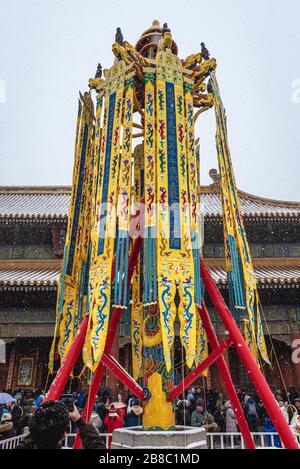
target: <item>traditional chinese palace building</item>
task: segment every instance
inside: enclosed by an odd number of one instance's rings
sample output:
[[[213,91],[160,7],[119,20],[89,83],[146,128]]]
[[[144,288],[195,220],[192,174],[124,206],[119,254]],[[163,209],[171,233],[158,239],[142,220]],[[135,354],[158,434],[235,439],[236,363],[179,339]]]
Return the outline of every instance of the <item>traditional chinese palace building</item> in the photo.
[[[6,344],[6,363],[0,364],[0,389],[7,389],[45,387],[47,380],[47,363],[54,327],[57,286],[66,230],[70,187],[1,187],[0,194],[0,337]],[[272,370],[266,364],[263,368],[272,389],[283,389],[283,379],[286,386],[296,385],[300,391],[300,364],[292,363],[292,344],[300,335],[300,202],[288,202],[266,199],[240,191],[241,204],[259,287],[260,297],[265,317],[264,328],[267,343],[272,362]],[[227,282],[224,264],[223,229],[217,174],[212,172],[214,184],[202,187],[202,208],[204,215],[204,240],[203,253],[217,283],[227,300]],[[125,314],[113,347],[113,353],[127,369],[131,369],[130,311]],[[239,387],[250,387],[247,375],[231,349],[227,357],[234,382]],[[206,384],[211,387],[219,387],[216,370],[212,367]],[[107,375],[107,383],[117,390],[114,377]],[[217,322],[216,326],[221,337],[225,333]],[[212,307],[207,303],[215,323],[216,318]],[[178,341],[175,352],[175,357],[180,354]],[[79,386],[76,376],[72,386]],[[78,363],[78,375],[82,369]]]

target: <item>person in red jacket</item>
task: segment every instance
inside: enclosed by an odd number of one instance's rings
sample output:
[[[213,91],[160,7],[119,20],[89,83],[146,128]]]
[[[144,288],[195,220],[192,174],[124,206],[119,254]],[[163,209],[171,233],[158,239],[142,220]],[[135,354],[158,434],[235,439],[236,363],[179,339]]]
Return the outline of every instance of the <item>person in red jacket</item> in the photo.
[[[120,428],[122,428],[122,418],[118,415],[116,406],[112,403],[109,407],[109,411],[107,415],[104,420],[104,425],[106,426],[107,432],[108,433],[112,433],[115,429]],[[112,439],[111,436],[108,439],[108,448],[110,448]]]
[[[126,406],[124,403],[123,406],[118,408],[117,407],[117,412],[120,417],[121,417],[122,421],[122,427],[123,425],[124,419],[126,415]]]

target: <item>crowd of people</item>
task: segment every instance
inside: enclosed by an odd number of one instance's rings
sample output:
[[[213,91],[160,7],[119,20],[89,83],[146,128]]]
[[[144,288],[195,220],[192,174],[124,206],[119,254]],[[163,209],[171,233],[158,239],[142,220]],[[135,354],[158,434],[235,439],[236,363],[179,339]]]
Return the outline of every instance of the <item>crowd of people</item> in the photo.
[[[110,389],[105,386],[100,386],[89,424],[80,417],[87,398],[87,393],[82,391],[78,393],[64,394],[59,402],[55,401],[50,401],[43,403],[45,395],[42,389],[37,389],[33,392],[18,390],[12,394],[13,399],[0,407],[0,440],[10,438],[28,431],[30,435],[22,441],[21,446],[26,448],[39,447],[59,447],[62,443],[65,433],[75,433],[78,428],[84,447],[105,447],[105,441],[98,434],[105,433],[111,434],[116,428],[142,426],[143,409],[139,400],[129,395],[124,403],[120,394],[116,400],[112,401]],[[238,423],[230,401],[226,399],[223,393],[216,390],[204,390],[199,387],[188,389],[186,394],[176,401],[176,425],[203,427],[209,432],[239,432]],[[241,389],[237,389],[238,396],[251,432],[277,432],[261,400],[254,394]],[[287,421],[291,425],[295,415],[300,416],[300,396],[295,388],[290,388],[287,392],[277,390],[275,394],[277,402]],[[52,433],[52,437],[47,436]]]
[[[61,445],[66,433],[75,433],[78,428],[84,448],[99,447],[105,447],[104,438],[99,438],[99,434],[104,433],[111,434],[116,428],[137,426],[141,425],[143,409],[139,400],[132,396],[124,403],[119,395],[117,401],[112,402],[110,391],[106,386],[101,386],[88,424],[80,417],[88,395],[83,391],[70,394],[63,394],[60,401],[50,401],[43,403],[46,394],[39,388],[32,392],[19,390],[12,394],[9,389],[5,392],[12,395],[12,399],[0,406],[0,441],[29,432],[30,436],[21,443],[22,448],[40,447],[49,447],[54,448]],[[53,432],[55,445],[53,446],[53,439],[47,436],[43,437],[41,427],[47,434]],[[107,443],[111,444],[111,437]],[[62,437],[57,439],[58,434]]]
[[[228,433],[239,432],[238,424],[230,400],[226,399],[223,393],[215,390],[210,390],[203,392],[201,388],[191,388],[188,392],[186,398],[178,401],[176,416],[177,424],[183,425],[200,426],[204,426],[209,432],[226,432]],[[255,393],[251,393],[241,389],[237,389],[237,394],[249,427],[251,432],[276,432],[276,431],[263,403]],[[293,418],[295,414],[300,415],[300,396],[295,388],[291,387],[287,392],[279,390],[275,391],[275,398],[288,423],[291,424]]]

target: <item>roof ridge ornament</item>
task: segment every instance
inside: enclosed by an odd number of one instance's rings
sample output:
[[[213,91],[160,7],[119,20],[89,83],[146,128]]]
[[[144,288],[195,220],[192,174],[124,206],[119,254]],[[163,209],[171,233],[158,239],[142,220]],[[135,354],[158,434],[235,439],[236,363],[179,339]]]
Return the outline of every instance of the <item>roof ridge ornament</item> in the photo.
[[[220,175],[217,169],[213,168],[209,170],[209,175],[213,182],[213,185],[220,185]]]
[[[207,48],[206,47],[204,42],[201,42],[200,47],[201,45],[201,54],[203,59],[205,60],[209,60],[210,56],[210,54]]]
[[[115,38],[115,42],[122,46],[124,41],[122,32],[120,27],[117,27],[116,30]]]

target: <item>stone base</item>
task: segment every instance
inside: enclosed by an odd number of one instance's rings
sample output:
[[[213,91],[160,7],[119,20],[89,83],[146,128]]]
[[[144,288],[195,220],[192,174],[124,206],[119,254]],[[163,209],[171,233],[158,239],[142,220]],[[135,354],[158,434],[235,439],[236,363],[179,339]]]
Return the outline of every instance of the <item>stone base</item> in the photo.
[[[112,435],[112,440],[111,449],[160,449],[164,448],[171,449],[207,449],[207,442],[206,431],[204,428],[200,427],[176,426],[174,431],[145,431],[140,427],[133,427],[116,429]]]

